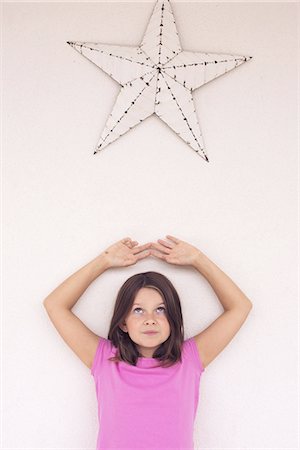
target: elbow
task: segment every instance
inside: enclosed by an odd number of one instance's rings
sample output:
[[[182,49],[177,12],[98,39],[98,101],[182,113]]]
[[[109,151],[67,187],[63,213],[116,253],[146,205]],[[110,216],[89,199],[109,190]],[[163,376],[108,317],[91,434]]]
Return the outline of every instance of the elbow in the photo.
[[[248,312],[250,312],[253,306],[252,302],[248,299],[247,300],[245,303],[245,307]]]
[[[45,298],[42,303],[45,308],[46,308],[46,310],[49,305],[49,301],[47,301],[47,298]]]
[[[249,310],[250,311],[253,307],[253,303],[249,300],[248,304]]]

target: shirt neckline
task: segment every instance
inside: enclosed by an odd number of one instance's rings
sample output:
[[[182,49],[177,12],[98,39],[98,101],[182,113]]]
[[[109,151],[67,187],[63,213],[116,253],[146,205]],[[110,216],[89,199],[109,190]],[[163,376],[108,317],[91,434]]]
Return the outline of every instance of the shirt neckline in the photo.
[[[138,357],[136,365],[138,367],[152,367],[156,361],[158,364],[158,360],[156,358],[142,357]]]
[[[153,360],[157,358],[149,357],[139,357],[139,359],[149,360]]]

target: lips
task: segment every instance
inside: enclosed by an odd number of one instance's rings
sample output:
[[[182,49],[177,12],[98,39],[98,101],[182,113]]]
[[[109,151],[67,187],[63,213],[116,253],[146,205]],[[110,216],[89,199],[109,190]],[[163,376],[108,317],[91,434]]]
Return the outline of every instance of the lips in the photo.
[[[144,334],[148,334],[153,335],[151,334],[156,334],[159,332],[153,331],[146,331],[148,332],[144,332]]]

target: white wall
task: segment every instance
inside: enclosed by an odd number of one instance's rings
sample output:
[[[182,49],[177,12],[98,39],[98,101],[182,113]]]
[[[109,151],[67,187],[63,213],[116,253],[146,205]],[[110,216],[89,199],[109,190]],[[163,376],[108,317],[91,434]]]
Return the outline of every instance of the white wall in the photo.
[[[41,302],[58,284],[114,242],[128,235],[142,243],[172,234],[197,246],[233,279],[252,301],[254,306],[245,324],[230,344],[207,368],[201,382],[199,407],[195,427],[195,442],[200,449],[295,449],[297,445],[297,303],[296,299],[297,93],[296,3],[172,3],[183,50],[252,55],[252,60],[197,90],[193,95],[210,163],[203,160],[154,115],[96,155],[93,151],[119,91],[117,83],[65,43],[69,40],[98,42],[136,46],[140,43],[155,2],[116,3],[7,3],[3,5],[4,96],[3,145],[4,252],[3,269],[3,433],[2,449],[95,449],[98,425],[95,389],[89,370],[64,343],[47,317]],[[129,268],[107,271],[90,286],[74,308],[74,312],[96,333],[106,337],[117,290],[130,275],[147,270],[161,271],[172,280],[181,297],[187,338],[195,335],[211,323],[223,310],[207,281],[192,269],[175,267],[154,259],[149,259]]]

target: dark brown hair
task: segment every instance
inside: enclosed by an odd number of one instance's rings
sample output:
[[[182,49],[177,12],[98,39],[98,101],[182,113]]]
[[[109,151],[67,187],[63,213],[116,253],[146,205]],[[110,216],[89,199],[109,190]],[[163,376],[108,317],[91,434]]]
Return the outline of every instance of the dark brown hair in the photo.
[[[118,292],[108,334],[108,338],[117,349],[116,355],[108,359],[115,362],[124,361],[135,366],[140,355],[136,345],[132,340],[129,335],[120,328],[131,309],[135,298],[139,290],[144,287],[150,287],[159,291],[165,303],[166,309],[166,316],[168,320],[170,328],[170,335],[167,340],[160,345],[154,352],[153,357],[160,361],[157,367],[168,367],[181,360],[181,349],[184,338],[184,333],[183,320],[180,300],[178,294],[170,280],[160,273],[150,271],[148,272],[140,273],[132,276],[124,282]]]

